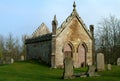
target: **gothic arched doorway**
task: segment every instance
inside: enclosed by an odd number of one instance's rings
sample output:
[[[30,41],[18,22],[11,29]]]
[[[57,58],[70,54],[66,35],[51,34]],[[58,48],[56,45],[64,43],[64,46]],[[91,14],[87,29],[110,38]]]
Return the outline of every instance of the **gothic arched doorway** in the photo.
[[[84,67],[86,64],[86,49],[84,44],[80,45],[79,44],[78,51],[78,66],[80,67]]]
[[[68,44],[65,45],[63,50],[64,54],[64,58],[67,57],[73,57],[72,45],[68,43]]]

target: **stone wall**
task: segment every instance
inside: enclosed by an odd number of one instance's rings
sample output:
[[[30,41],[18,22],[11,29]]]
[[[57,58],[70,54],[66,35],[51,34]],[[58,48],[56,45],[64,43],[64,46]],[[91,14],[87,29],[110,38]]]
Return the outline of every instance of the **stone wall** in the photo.
[[[76,17],[74,17],[71,22],[69,22],[63,31],[57,36],[56,41],[56,60],[55,58],[56,62],[56,66],[62,66],[63,64],[64,57],[63,53],[63,49],[65,44],[70,43],[73,45],[73,57],[74,65],[75,67],[79,67],[78,63],[77,65],[78,57],[78,51],[77,53],[78,46],[84,44],[82,43],[86,44],[87,49],[86,54],[86,60],[87,64],[92,65],[92,40],[88,34],[87,34],[88,32],[83,28],[81,24]]]
[[[44,62],[48,64],[50,64],[50,61],[51,57],[50,59],[51,53],[51,40],[47,41],[44,41],[35,43],[27,44],[27,59],[39,59],[39,60]]]

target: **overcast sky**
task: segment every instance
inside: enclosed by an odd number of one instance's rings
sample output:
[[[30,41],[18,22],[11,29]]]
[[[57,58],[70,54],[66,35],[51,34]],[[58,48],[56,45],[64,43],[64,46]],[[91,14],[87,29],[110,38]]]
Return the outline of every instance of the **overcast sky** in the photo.
[[[60,26],[63,21],[70,15],[73,9],[73,2],[75,1],[77,8],[76,6],[77,11],[84,22],[88,27],[90,24],[94,24],[96,28],[97,23],[104,17],[106,17],[110,15],[110,14],[114,15],[119,18],[120,18],[120,0],[4,0],[0,0],[0,35],[6,36],[10,33],[11,33],[15,36],[21,37],[19,36],[26,34],[31,35],[38,27],[43,22],[48,26],[51,31],[51,21],[53,20],[53,16],[56,14],[59,25]]]

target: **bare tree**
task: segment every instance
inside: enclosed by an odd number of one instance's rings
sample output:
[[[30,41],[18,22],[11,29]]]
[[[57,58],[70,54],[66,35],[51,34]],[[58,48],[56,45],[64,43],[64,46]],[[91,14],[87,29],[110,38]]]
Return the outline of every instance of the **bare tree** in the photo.
[[[27,36],[22,36],[22,42],[20,38],[18,38],[12,37],[14,36],[10,33],[5,39],[1,34],[0,37],[0,63],[3,63],[1,62],[6,61],[6,64],[9,60],[7,59],[12,58],[16,61],[19,61],[20,57],[21,54],[25,56],[26,56],[26,48],[24,43],[25,41],[25,37]]]
[[[16,38],[15,40],[14,51],[13,49],[14,53],[13,59],[14,58],[17,62],[19,59],[19,58],[21,51],[21,46],[18,38]]]
[[[22,38],[22,48],[21,55],[25,55],[24,56],[26,59],[26,50],[25,39],[26,39],[27,35],[23,35]]]
[[[6,55],[12,58],[15,58],[13,59],[17,61],[18,60],[18,56],[20,53],[21,45],[20,47],[19,39],[18,38],[14,38],[12,34],[9,34],[9,35],[6,40],[6,46],[5,44],[6,51]]]
[[[96,41],[97,39],[96,43],[96,47],[100,50],[99,51],[104,53],[105,55],[106,63],[115,63],[117,58],[120,57],[119,53],[120,41],[120,19],[119,19],[114,16],[110,16],[106,18],[101,19],[103,20],[99,22],[97,28],[95,35]]]
[[[13,52],[14,54],[13,49],[14,51],[15,42],[12,34],[9,34],[8,38],[6,40],[6,45],[5,46],[7,54],[6,52],[6,54],[12,57],[13,57]]]
[[[4,57],[3,58],[4,54],[4,39],[2,35],[0,35],[0,57],[1,61]]]

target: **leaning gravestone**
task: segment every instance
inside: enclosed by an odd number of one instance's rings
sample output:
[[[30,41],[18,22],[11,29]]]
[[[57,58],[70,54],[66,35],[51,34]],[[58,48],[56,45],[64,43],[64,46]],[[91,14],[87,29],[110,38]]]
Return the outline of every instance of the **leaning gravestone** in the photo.
[[[120,58],[118,58],[117,61],[117,65],[120,66]]]
[[[71,55],[71,53],[69,52],[65,52],[64,67],[63,78],[64,79],[69,79],[73,78],[73,61]]]
[[[95,76],[101,76],[99,75],[98,75],[96,71],[95,72],[96,68],[94,65],[90,65],[89,67],[88,65],[88,69],[86,74],[88,77]]]
[[[94,76],[95,74],[95,68],[96,70],[95,66],[91,65],[92,66],[88,66],[87,76]]]
[[[104,54],[102,53],[98,53],[97,56],[97,71],[101,71],[105,70],[105,69],[104,56]]]

